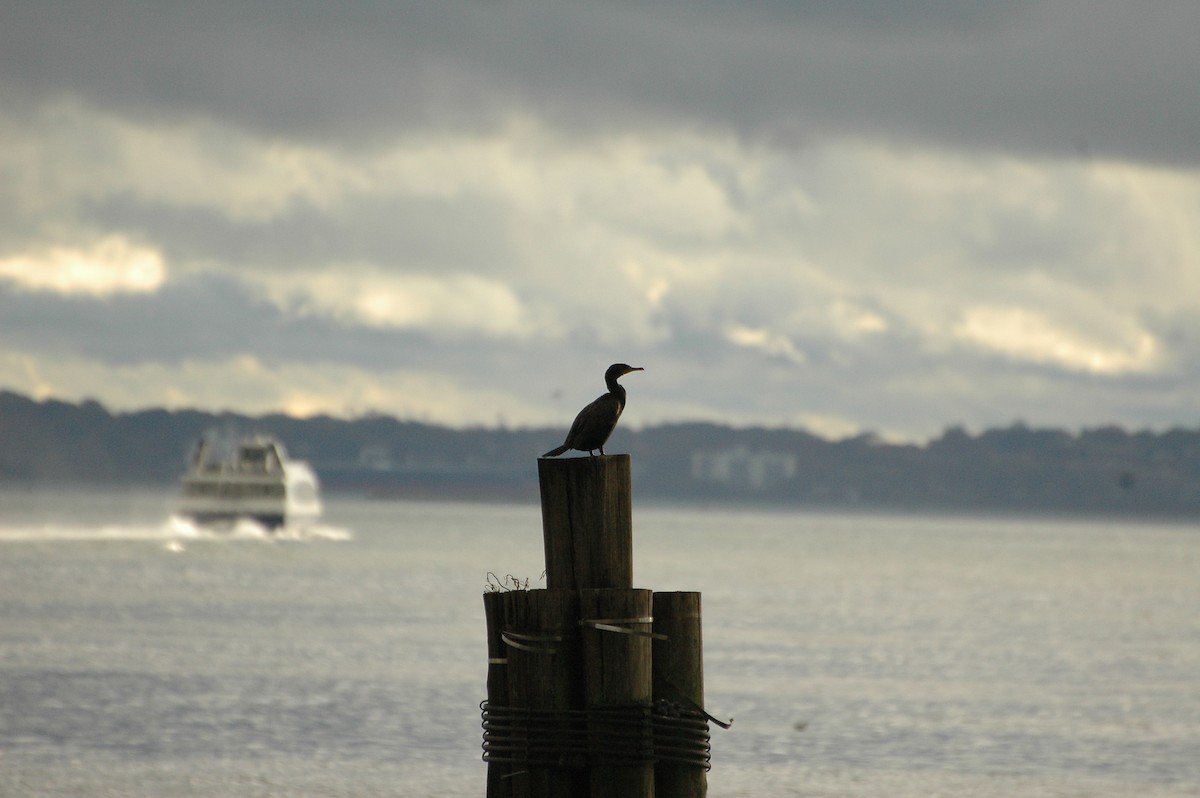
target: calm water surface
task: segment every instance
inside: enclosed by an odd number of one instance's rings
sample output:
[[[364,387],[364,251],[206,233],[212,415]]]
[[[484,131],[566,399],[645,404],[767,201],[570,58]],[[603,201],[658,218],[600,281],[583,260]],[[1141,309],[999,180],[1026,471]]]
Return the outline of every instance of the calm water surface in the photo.
[[[481,595],[492,571],[543,586],[540,520],[537,507],[374,502],[332,497],[323,526],[272,538],[249,526],[225,535],[204,534],[168,519],[168,496],[10,491],[0,493],[0,796],[483,796],[478,709],[486,671]],[[702,591],[708,709],[736,721],[728,732],[714,727],[710,796],[1199,796],[1200,786],[1200,525],[794,513],[635,507],[635,583],[642,588]]]

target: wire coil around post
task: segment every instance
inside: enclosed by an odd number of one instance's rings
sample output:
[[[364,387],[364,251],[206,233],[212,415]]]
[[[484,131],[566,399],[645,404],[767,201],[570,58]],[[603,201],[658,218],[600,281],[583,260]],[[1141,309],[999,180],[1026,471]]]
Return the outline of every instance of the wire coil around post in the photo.
[[[480,704],[483,730],[483,760],[527,766],[580,768],[599,766],[630,766],[662,762],[711,769],[711,750],[708,717],[704,712],[661,700],[650,706],[641,705],[570,710],[538,710],[526,708],[495,706],[486,701]]]

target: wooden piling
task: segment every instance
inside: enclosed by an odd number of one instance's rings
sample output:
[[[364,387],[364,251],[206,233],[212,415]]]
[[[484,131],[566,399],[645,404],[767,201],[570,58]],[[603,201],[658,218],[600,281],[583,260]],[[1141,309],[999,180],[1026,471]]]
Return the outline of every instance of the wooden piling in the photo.
[[[654,794],[652,728],[650,722],[652,691],[650,632],[652,595],[650,590],[604,589],[584,589],[580,593],[585,704],[589,711],[589,739],[595,752],[620,751],[620,757],[591,766],[591,798],[651,798]]]
[[[550,762],[542,752],[554,750],[562,739],[583,735],[566,711],[583,709],[584,703],[581,675],[578,595],[574,591],[551,590],[512,591],[512,617],[504,638],[508,654],[509,701],[512,707],[531,710],[548,718],[529,727],[526,750],[532,757],[524,768],[515,768],[511,779],[513,798],[575,798],[586,795],[586,771],[582,769],[585,760],[582,754],[574,761],[555,754]]]
[[[509,703],[507,648],[502,637],[509,617],[513,594],[508,592],[488,592],[483,595],[487,633],[488,664],[486,688],[488,706],[507,707]],[[492,798],[512,798],[511,763],[504,761],[488,762],[487,785],[487,797]]]
[[[544,458],[538,460],[546,567],[547,589],[632,588],[632,536],[631,461],[629,455],[607,455],[603,456],[556,459]]]
[[[697,592],[654,592],[653,597],[653,631],[663,637],[655,637],[652,642],[653,698],[687,710],[702,710],[704,706],[701,613],[701,594]],[[707,791],[706,768],[693,764],[679,764],[678,758],[707,758],[707,749],[699,750],[694,740],[659,742],[659,753],[664,756],[655,766],[656,798],[703,798]],[[680,751],[668,751],[668,745],[679,745]]]

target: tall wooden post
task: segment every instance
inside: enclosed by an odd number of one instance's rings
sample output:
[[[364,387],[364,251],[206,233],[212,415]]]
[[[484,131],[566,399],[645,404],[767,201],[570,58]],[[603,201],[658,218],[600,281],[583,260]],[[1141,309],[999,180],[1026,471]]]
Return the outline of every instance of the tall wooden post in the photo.
[[[632,536],[631,461],[627,454],[605,456],[538,460],[546,567],[547,589],[632,588]]]

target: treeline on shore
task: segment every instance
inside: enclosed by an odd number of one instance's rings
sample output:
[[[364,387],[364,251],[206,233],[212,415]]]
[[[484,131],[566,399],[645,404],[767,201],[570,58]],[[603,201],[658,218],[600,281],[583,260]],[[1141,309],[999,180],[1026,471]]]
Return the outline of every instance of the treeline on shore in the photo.
[[[632,454],[637,499],[923,510],[1035,512],[1179,516],[1200,515],[1200,429],[1178,429],[1157,433],[1110,426],[1073,432],[1016,425],[975,434],[953,427],[923,446],[886,443],[870,435],[831,441],[800,430],[780,428],[735,428],[709,423],[680,423],[618,430],[606,450]],[[206,433],[278,435],[293,455],[311,462],[329,491],[350,490],[381,496],[537,500],[537,456],[560,441],[566,429],[450,428],[380,416],[345,419],[318,417],[301,419],[279,414],[251,417],[228,413],[155,409],[113,414],[96,402],[37,401],[14,393],[0,391],[0,485],[61,484],[167,486],[179,479],[195,442]]]

